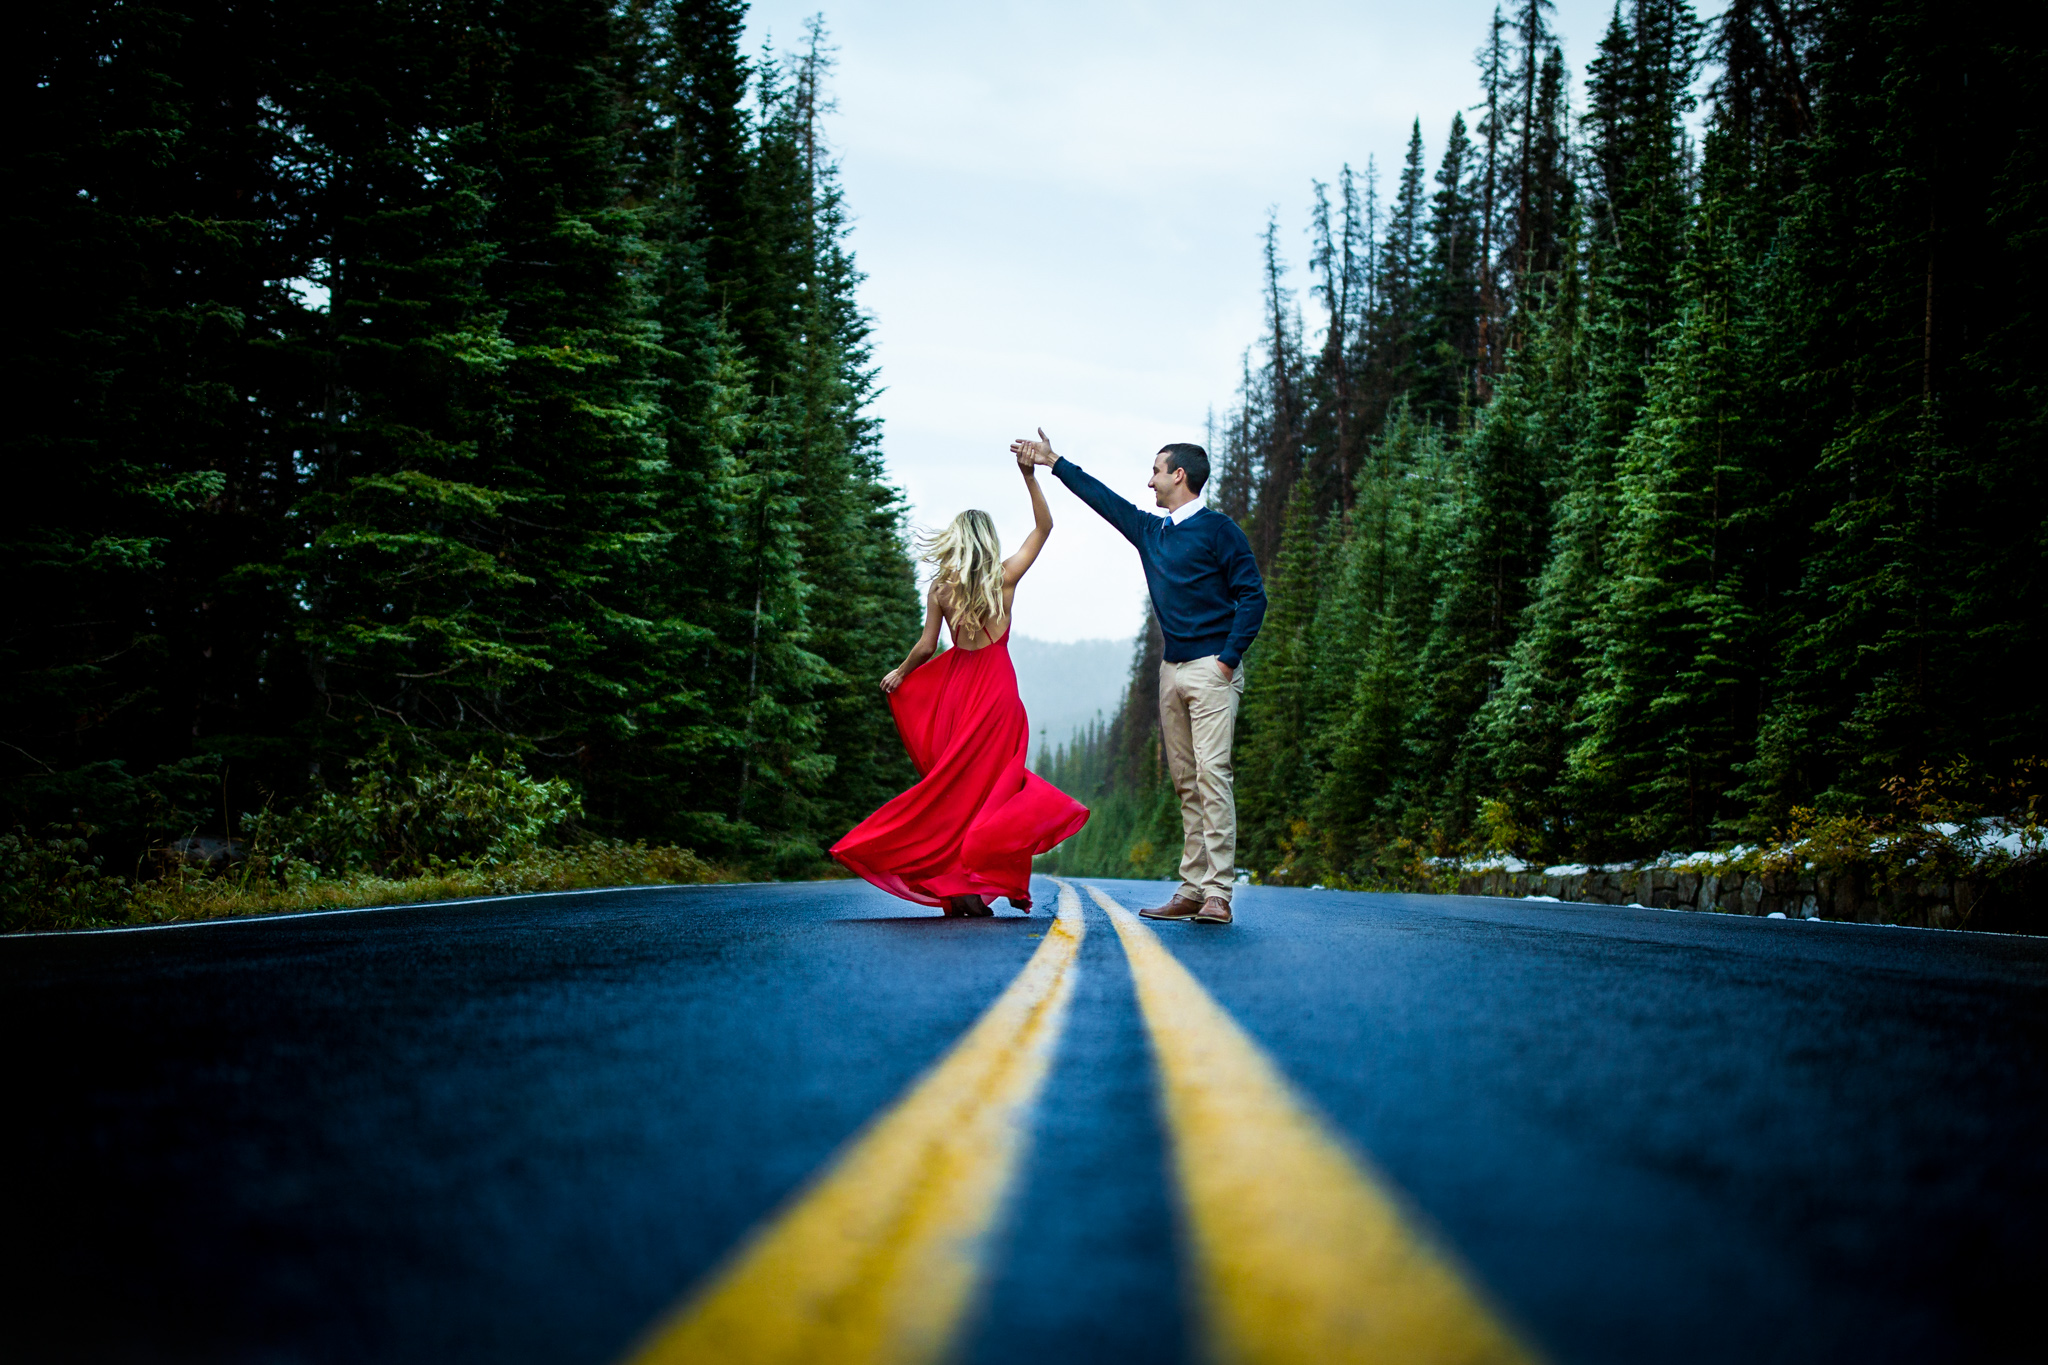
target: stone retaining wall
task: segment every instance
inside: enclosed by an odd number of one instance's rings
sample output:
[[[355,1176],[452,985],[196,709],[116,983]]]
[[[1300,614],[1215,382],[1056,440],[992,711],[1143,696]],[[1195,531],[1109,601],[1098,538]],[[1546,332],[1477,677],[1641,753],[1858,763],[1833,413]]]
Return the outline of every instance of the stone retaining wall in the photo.
[[[1469,872],[1456,878],[1457,894],[1512,897],[1551,896],[1561,901],[1709,911],[1766,916],[1779,912],[1790,917],[1954,928],[1968,924],[1991,889],[1977,879],[1931,880],[1878,891],[1863,874],[1706,872],[1645,868],[1619,872],[1593,871],[1575,875],[1551,875],[1541,870]]]

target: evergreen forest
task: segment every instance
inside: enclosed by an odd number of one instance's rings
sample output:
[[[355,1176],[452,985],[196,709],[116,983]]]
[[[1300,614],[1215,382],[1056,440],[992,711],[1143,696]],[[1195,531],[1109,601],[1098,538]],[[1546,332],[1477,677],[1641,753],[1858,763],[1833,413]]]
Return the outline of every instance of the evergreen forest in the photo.
[[[1289,293],[1288,246],[1276,222],[1266,234],[1264,315],[1234,408],[1211,425],[1218,472],[1208,500],[1246,526],[1266,574],[1271,610],[1251,655],[1236,747],[1241,865],[1277,881],[1414,886],[1435,860],[1490,854],[1547,862],[1621,860],[1777,838],[1902,799],[1978,814],[2036,797],[2048,720],[2048,442],[2043,274],[2048,228],[2043,19],[2029,7],[1939,6],[1920,0],[1734,0],[1710,23],[1683,0],[1622,0],[1574,101],[1547,0],[1513,0],[1479,37],[1475,99],[1428,152],[1419,122],[1387,189],[1371,162],[1311,186],[1305,300]],[[1139,639],[1123,713],[1037,766],[1096,808],[1095,821],[1046,862],[1071,873],[1167,876],[1178,859],[1181,828],[1157,755],[1156,630]]]
[[[8,155],[17,250],[9,491],[19,498],[0,533],[9,586],[0,645],[0,875],[48,878],[53,854],[77,868],[145,880],[167,848],[219,861],[314,809],[368,867],[417,871],[481,800],[579,838],[680,845],[757,876],[814,873],[831,838],[914,778],[875,683],[919,624],[900,498],[882,470],[870,348],[834,161],[824,140],[832,50],[818,21],[793,51],[742,52],[743,0],[179,0],[83,1],[40,9],[23,27],[28,86]],[[379,817],[375,793],[410,793],[416,820]]]

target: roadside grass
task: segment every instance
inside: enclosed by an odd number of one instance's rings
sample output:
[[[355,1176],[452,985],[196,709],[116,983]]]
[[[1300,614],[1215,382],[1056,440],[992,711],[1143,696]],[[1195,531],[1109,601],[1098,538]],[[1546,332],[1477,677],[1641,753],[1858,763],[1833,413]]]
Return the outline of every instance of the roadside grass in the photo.
[[[0,916],[0,931],[24,932],[122,927],[538,892],[741,880],[737,874],[703,861],[687,848],[616,841],[594,841],[565,848],[532,848],[503,859],[432,868],[418,876],[392,878],[366,873],[326,877],[307,864],[291,864],[278,879],[261,874],[252,863],[220,875],[174,867],[166,876],[137,885],[106,877],[93,886],[74,886],[72,895],[48,896],[7,906]]]
[[[529,774],[520,755],[479,752],[458,759],[380,744],[348,766],[348,780],[312,791],[295,803],[246,813],[219,839],[197,837],[197,821],[185,838],[156,843],[142,852],[132,877],[110,875],[93,824],[83,821],[33,834],[22,826],[0,834],[0,932],[36,932],[136,926],[526,893],[744,879],[682,847],[593,837],[579,826],[584,806],[571,782]],[[184,821],[159,818],[160,836]]]

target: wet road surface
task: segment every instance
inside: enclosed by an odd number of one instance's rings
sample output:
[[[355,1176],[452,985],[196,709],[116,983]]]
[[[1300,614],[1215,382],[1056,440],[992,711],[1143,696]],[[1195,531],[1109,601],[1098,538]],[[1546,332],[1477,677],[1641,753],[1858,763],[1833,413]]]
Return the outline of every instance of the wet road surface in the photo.
[[[625,1357],[925,1078],[1047,946],[1058,889],[1041,877],[1036,915],[946,921],[854,882],[629,890],[171,929],[0,940],[0,1011],[6,1030],[9,1357],[34,1360],[611,1362]],[[1159,925],[1156,939],[1377,1189],[1532,1356],[1563,1362],[2038,1360],[2037,1306],[2048,1255],[2048,941],[1574,905],[1251,888],[1232,927]],[[1023,1142],[984,1233],[958,1247],[972,1290],[943,1326],[949,1356],[969,1362],[1197,1359],[1212,1324],[1194,1246],[1203,1211],[1175,1173],[1225,1138],[1176,1128],[1147,1022],[1125,945],[1090,887],[1126,908],[1164,900],[1164,885],[1091,880],[1075,887],[1076,930],[1039,1079],[1021,1081]]]

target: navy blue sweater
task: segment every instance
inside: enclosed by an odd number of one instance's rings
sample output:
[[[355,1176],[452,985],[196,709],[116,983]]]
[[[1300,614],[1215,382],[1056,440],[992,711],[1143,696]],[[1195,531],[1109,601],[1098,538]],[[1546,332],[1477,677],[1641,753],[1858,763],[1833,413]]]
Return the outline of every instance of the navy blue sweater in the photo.
[[[1206,507],[1177,525],[1170,519],[1145,513],[1062,456],[1052,467],[1054,475],[1130,540],[1140,553],[1154,610],[1164,636],[1164,661],[1177,663],[1214,655],[1233,669],[1238,666],[1261,626],[1267,605],[1262,580],[1247,539],[1234,520]]]

